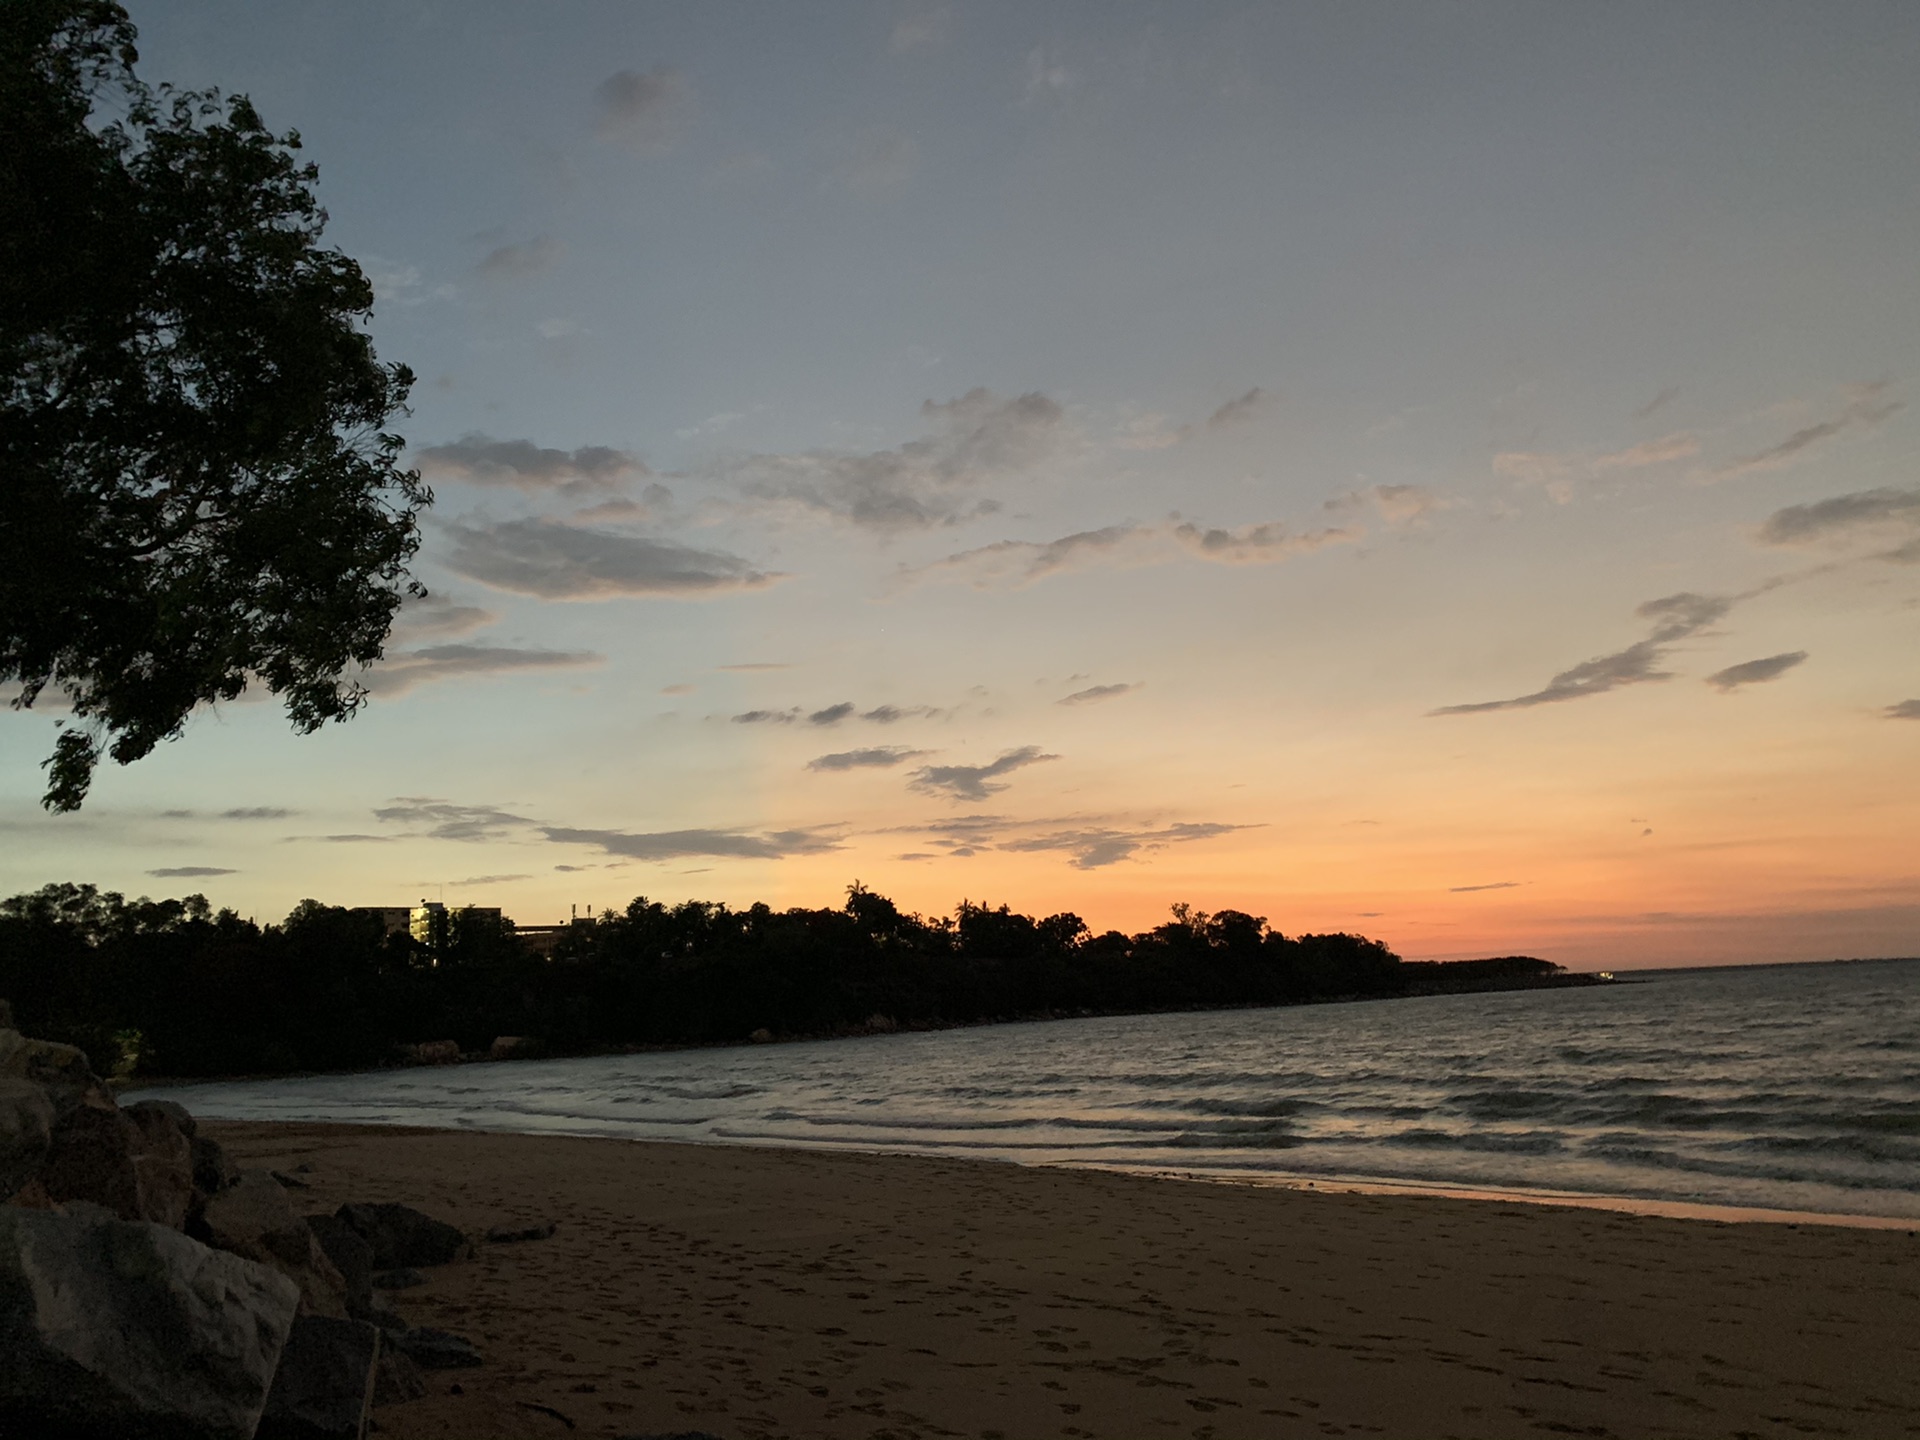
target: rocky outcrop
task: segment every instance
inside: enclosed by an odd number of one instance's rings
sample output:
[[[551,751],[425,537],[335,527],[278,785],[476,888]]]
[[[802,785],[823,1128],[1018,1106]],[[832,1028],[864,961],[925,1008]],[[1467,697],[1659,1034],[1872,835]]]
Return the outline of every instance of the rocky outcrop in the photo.
[[[458,1228],[397,1203],[346,1203],[335,1214],[362,1236],[372,1249],[372,1269],[379,1271],[445,1264],[468,1251],[468,1240]]]
[[[23,1078],[0,1077],[0,1198],[11,1197],[39,1171],[49,1153],[56,1115],[52,1104],[41,1086]]]
[[[316,1214],[306,1216],[306,1222],[327,1258],[341,1275],[345,1286],[345,1298],[348,1314],[354,1318],[368,1319],[372,1310],[372,1248],[358,1232],[336,1215]]]
[[[0,1434],[87,1434],[171,1440],[248,1440],[255,1432],[300,1297],[296,1285],[274,1270],[234,1255],[214,1251],[163,1225],[121,1219],[102,1207],[74,1203],[63,1213],[0,1207],[0,1393]]]
[[[284,1188],[265,1170],[244,1170],[236,1183],[206,1202],[202,1219],[211,1245],[272,1267],[291,1279],[300,1291],[303,1313],[348,1319],[346,1282],[303,1217],[296,1213]]]
[[[257,1440],[363,1440],[379,1374],[381,1331],[361,1321],[307,1315],[296,1319],[285,1345],[257,1433]]]
[[[462,1053],[458,1042],[453,1040],[442,1040],[417,1043],[403,1047],[404,1053],[416,1065],[440,1065],[456,1063],[462,1059]]]

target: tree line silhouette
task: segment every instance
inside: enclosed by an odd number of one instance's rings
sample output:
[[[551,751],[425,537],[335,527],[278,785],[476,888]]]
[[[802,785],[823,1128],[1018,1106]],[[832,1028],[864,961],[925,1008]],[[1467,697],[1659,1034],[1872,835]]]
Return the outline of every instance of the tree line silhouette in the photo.
[[[747,907],[692,901],[670,906],[638,897],[622,911],[569,927],[545,956],[518,938],[510,919],[454,910],[437,945],[388,932],[377,913],[302,901],[280,924],[260,926],[199,896],[153,901],[66,883],[0,901],[0,990],[25,1032],[82,1046],[101,1073],[189,1076],[359,1068],[393,1062],[407,1044],[452,1039],[470,1053],[504,1035],[523,1036],[552,1054],[1097,1014],[1269,1005],[1584,981],[1528,956],[1449,964],[1403,961],[1381,942],[1346,933],[1285,936],[1258,917],[1231,910],[1208,914],[1177,904],[1168,922],[1138,934],[1093,933],[1076,914],[1040,918],[964,901],[951,917],[922,918],[856,883],[839,909]]]

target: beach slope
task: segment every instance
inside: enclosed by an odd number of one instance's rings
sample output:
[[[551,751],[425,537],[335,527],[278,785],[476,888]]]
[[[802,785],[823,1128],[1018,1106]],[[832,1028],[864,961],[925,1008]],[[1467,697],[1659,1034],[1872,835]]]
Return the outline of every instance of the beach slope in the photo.
[[[478,1233],[500,1223],[557,1221],[552,1239],[488,1245],[396,1297],[409,1320],[467,1334],[486,1354],[483,1369],[431,1372],[427,1397],[376,1411],[379,1434],[398,1438],[647,1435],[699,1430],[730,1440],[909,1437],[1259,1437],[1380,1434],[1399,1437],[1920,1436],[1920,1240],[1907,1231],[1705,1222],[1466,1200],[1261,1189],[916,1157],[315,1125],[205,1122],[242,1163],[301,1173],[309,1212],[352,1200],[406,1200]]]

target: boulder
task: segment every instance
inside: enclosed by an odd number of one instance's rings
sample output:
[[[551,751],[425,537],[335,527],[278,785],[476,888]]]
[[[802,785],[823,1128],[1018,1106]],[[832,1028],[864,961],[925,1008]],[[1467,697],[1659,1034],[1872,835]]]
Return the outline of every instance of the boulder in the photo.
[[[110,1089],[92,1072],[84,1052],[71,1045],[29,1038],[10,1028],[0,1030],[0,1077],[24,1079],[43,1086],[61,1119],[84,1102],[111,1108],[114,1104]]]
[[[347,1319],[347,1284],[304,1219],[296,1213],[286,1192],[266,1171],[248,1170],[230,1187],[206,1202],[202,1217],[211,1245],[272,1267],[294,1281],[300,1291],[303,1313]]]
[[[439,1065],[457,1063],[462,1057],[458,1042],[453,1040],[441,1040],[415,1044],[405,1047],[406,1052],[414,1063],[422,1065]]]
[[[394,1290],[415,1288],[427,1284],[427,1277],[418,1270],[408,1267],[378,1272],[371,1276],[370,1283],[373,1288],[384,1290]]]
[[[467,1251],[467,1237],[457,1228],[398,1203],[346,1203],[337,1209],[336,1215],[367,1240],[372,1249],[372,1265],[375,1270],[391,1270],[405,1267],[442,1265]]]
[[[381,1332],[371,1325],[356,1320],[304,1315],[294,1321],[272,1382],[256,1440],[364,1440],[369,1410],[373,1401],[381,1348]]]
[[[88,1103],[76,1106],[62,1115],[52,1132],[49,1153],[38,1177],[53,1202],[84,1201],[100,1205],[126,1220],[144,1220],[136,1156],[143,1148],[143,1136],[136,1123],[113,1106]]]
[[[0,1077],[0,1200],[11,1197],[41,1168],[48,1154],[56,1118],[53,1106],[42,1087],[24,1078]]]
[[[161,1102],[149,1102],[122,1110],[139,1135],[132,1155],[142,1218],[182,1229],[195,1200],[194,1171],[191,1141],[173,1112],[186,1113],[178,1107]]]
[[[419,1366],[390,1343],[383,1343],[378,1362],[373,1401],[376,1406],[397,1403],[419,1398],[427,1393],[427,1382]]]
[[[387,1332],[387,1342],[422,1369],[472,1368],[480,1366],[484,1361],[470,1341],[449,1332],[423,1327],[411,1327],[407,1329]]]
[[[529,1037],[519,1036],[499,1036],[494,1039],[489,1048],[489,1058],[496,1061],[529,1056],[536,1047],[536,1042]]]
[[[299,1301],[297,1286],[270,1268],[206,1247],[163,1225],[122,1220],[100,1207],[77,1202],[61,1212],[0,1208],[0,1354],[0,1434],[112,1436],[143,1440],[245,1440],[253,1435]]]
[[[209,1197],[218,1194],[237,1180],[239,1172],[218,1142],[208,1137],[195,1134],[190,1141],[193,1171],[192,1175],[194,1188],[202,1197]]]
[[[326,1256],[343,1277],[347,1312],[354,1318],[369,1319],[372,1306],[372,1249],[365,1239],[344,1221],[334,1215],[314,1214],[306,1217],[306,1222]]]
[[[187,1108],[175,1101],[161,1099],[142,1099],[121,1107],[130,1114],[148,1111],[156,1111],[170,1117],[184,1136],[190,1140],[197,1134],[197,1123]]]

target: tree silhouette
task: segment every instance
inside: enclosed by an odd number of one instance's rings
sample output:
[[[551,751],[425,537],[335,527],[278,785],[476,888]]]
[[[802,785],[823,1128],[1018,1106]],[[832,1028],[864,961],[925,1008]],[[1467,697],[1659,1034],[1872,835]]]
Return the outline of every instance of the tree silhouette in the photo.
[[[50,759],[45,805],[56,812],[79,808],[103,752],[124,765],[178,734],[197,705],[236,698],[256,680],[283,699],[299,732],[353,715],[366,695],[349,672],[379,658],[418,543],[417,514],[432,496],[397,460],[404,442],[385,428],[404,407],[412,373],[378,361],[361,323],[373,306],[372,288],[354,260],[318,244],[325,217],[314,196],[315,167],[297,163],[298,134],[270,134],[246,97],[149,87],[135,78],[135,28],[113,0],[7,0],[0,12],[0,525],[0,680],[18,681],[15,708],[28,708],[51,686],[72,709]]]

